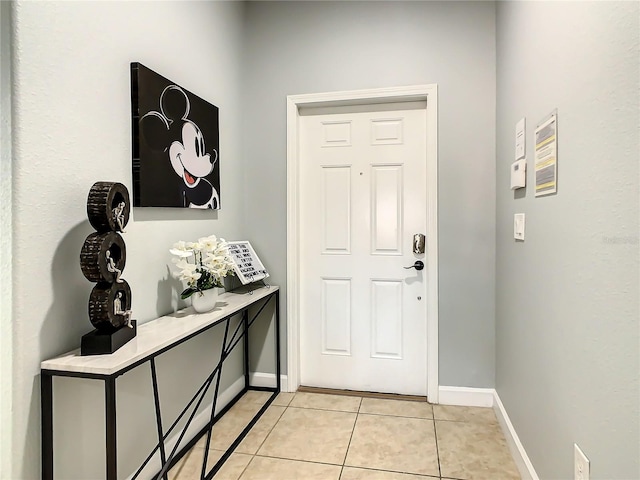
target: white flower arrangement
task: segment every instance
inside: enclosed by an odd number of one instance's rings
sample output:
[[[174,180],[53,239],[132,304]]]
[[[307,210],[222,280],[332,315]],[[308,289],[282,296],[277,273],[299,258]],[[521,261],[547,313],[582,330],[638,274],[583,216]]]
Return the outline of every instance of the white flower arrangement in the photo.
[[[181,294],[181,299],[186,299],[195,293],[217,287],[222,287],[222,279],[228,275],[234,273],[234,264],[228,249],[227,242],[223,239],[217,239],[215,235],[199,238],[196,242],[190,242],[178,241],[169,251],[178,258],[171,259],[180,271],[173,273],[177,278],[187,282],[187,287]],[[193,259],[193,264],[188,260]]]

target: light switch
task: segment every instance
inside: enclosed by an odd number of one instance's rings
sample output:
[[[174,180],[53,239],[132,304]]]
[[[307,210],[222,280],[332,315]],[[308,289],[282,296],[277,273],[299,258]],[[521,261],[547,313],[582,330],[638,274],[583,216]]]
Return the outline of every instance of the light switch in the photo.
[[[525,240],[525,213],[519,213],[514,215],[514,238],[517,240]]]

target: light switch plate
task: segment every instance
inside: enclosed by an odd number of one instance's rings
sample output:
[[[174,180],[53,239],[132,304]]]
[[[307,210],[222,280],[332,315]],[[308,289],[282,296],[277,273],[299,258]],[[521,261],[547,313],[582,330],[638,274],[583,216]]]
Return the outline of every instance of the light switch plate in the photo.
[[[519,213],[514,215],[514,238],[517,240],[525,240],[525,213]]]

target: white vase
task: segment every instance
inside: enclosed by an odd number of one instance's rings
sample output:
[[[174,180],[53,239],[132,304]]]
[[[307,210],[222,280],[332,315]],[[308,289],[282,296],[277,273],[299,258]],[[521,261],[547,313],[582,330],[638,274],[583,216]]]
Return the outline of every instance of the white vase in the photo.
[[[216,305],[218,297],[218,289],[219,288],[215,287],[210,289],[195,293],[191,295],[192,306],[197,313],[203,313],[208,312],[214,309]]]

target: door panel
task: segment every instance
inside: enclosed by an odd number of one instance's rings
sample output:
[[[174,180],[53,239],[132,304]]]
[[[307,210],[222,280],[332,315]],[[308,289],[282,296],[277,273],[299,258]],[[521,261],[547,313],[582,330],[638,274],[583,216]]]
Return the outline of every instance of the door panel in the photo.
[[[322,278],[322,305],[322,355],[350,355],[351,345],[351,279]]]
[[[397,108],[356,107],[351,112],[341,106],[338,113],[309,109],[300,118],[300,222],[301,284],[300,311],[301,379],[302,385],[422,395],[426,395],[426,272],[402,268],[424,258],[424,254],[416,255],[412,251],[413,234],[426,232],[426,105],[398,104]]]
[[[403,192],[403,165],[392,165],[382,166],[376,165],[372,167],[371,203],[370,201],[372,223],[371,234],[372,254],[383,255],[395,254],[402,255],[402,237],[403,233],[402,222]]]
[[[403,321],[402,292],[403,282],[398,280],[371,280],[371,326],[372,338],[371,357],[376,358],[402,359],[402,331]]]
[[[323,254],[350,254],[351,210],[350,193],[351,189],[350,180],[351,174],[349,166],[324,166],[322,172],[323,223],[324,241]]]

